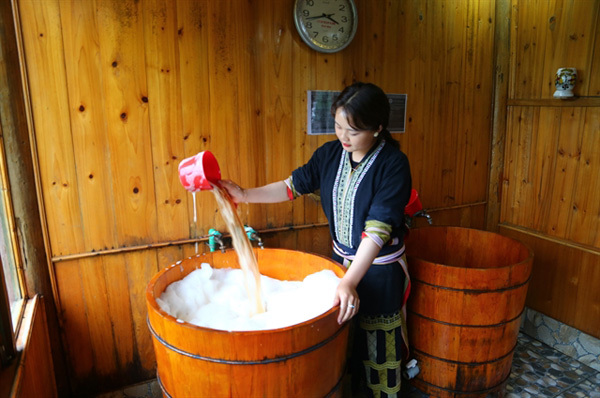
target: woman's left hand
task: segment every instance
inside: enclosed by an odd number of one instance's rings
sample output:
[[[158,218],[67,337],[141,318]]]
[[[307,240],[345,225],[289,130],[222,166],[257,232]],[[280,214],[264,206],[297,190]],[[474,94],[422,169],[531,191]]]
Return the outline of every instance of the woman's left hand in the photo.
[[[342,279],[337,288],[333,305],[340,305],[340,310],[338,318],[338,323],[341,324],[349,320],[358,313],[360,301],[355,286]]]

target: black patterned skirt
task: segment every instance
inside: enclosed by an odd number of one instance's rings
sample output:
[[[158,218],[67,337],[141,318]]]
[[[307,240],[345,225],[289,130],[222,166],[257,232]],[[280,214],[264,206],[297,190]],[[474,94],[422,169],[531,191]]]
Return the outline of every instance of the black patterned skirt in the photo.
[[[408,354],[405,320],[405,306],[410,287],[410,281],[407,274],[405,256],[403,255],[398,261],[390,264],[373,264],[369,269],[357,287],[360,303],[359,312],[354,321],[350,366],[352,378],[353,391],[359,390],[368,396],[379,397],[395,397],[399,395],[401,384],[401,369],[402,362]],[[342,264],[344,259],[334,254],[334,259]]]

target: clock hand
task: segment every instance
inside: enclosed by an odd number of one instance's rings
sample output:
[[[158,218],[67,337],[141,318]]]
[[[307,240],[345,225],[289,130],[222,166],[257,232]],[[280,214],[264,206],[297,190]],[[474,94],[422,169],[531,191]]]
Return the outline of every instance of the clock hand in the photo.
[[[326,18],[330,20],[336,24],[339,24],[339,22],[338,22],[332,18],[330,17],[335,14],[327,14],[329,15],[325,15],[325,19]]]
[[[324,13],[322,15],[318,16],[310,17],[304,19],[309,20],[321,18],[325,17],[325,18],[329,17]],[[332,13],[331,15],[333,15]]]

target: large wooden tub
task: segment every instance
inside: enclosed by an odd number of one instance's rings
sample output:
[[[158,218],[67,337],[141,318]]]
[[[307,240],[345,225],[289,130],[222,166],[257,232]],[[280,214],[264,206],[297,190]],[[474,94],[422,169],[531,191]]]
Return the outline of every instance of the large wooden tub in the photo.
[[[205,328],[179,322],[173,317],[161,310],[156,301],[169,284],[181,279],[205,262],[216,268],[239,268],[237,256],[233,249],[226,252],[207,253],[183,260],[180,264],[166,268],[153,277],[147,288],[148,325],[152,334],[157,363],[157,377],[165,397],[190,397],[194,396],[227,397],[306,397],[341,396],[341,387],[345,366],[348,335],[348,324],[340,326],[337,322],[338,307],[332,309],[323,315],[294,326],[266,331],[240,332],[229,332]],[[283,280],[301,280],[307,275],[326,269],[332,270],[341,278],[346,270],[335,262],[325,257],[296,251],[279,249],[255,250],[261,274]]]
[[[418,360],[421,371],[412,384],[434,397],[485,397],[488,393],[501,392],[510,373],[513,355],[525,302],[533,257],[532,251],[522,243],[495,233],[456,227],[425,227],[411,231],[406,243],[409,271],[412,281],[412,291],[408,303],[408,328],[412,355]]]

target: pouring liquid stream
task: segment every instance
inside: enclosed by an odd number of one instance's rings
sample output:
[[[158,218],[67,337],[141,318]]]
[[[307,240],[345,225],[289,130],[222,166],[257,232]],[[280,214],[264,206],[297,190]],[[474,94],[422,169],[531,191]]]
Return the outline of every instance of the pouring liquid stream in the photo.
[[[196,199],[196,192],[192,192],[193,202],[193,214],[194,232],[194,236],[198,237],[197,236],[197,218]],[[198,254],[198,242],[196,242],[195,245],[195,253]]]
[[[244,226],[240,219],[235,205],[227,191],[217,185],[213,185],[212,191],[215,196],[219,209],[232,238],[232,245],[237,254],[240,266],[244,274],[245,286],[248,293],[249,297],[255,301],[256,309],[255,314],[265,313],[264,303],[261,296],[260,275],[256,258],[252,249],[252,246],[245,232]],[[254,280],[252,290],[248,282]]]

